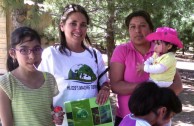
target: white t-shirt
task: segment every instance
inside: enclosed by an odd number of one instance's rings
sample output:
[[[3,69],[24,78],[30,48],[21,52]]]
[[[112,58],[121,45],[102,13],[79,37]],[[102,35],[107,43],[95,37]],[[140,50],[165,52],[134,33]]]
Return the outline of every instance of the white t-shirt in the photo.
[[[97,95],[97,78],[105,69],[105,65],[101,54],[98,50],[94,49],[97,53],[98,65],[95,61],[95,56],[94,56],[92,48],[90,46],[91,54],[88,50],[84,50],[86,51],[80,53],[76,53],[71,51],[71,55],[68,56],[64,54],[61,54],[59,50],[58,51],[59,46],[55,47],[52,46],[45,49],[44,50],[42,54],[42,60],[38,68],[39,70],[49,72],[54,75],[56,79],[59,91],[59,93],[55,98],[54,96],[53,105],[56,106],[64,106],[64,102],[69,101],[74,101],[80,99],[84,99],[94,97]],[[108,81],[107,75],[105,74],[100,80],[100,81],[101,86],[104,82]],[[65,118],[63,122],[65,121],[67,122]]]
[[[134,117],[134,115],[133,114],[129,114],[125,116],[119,125],[120,126],[151,126],[147,121],[139,118]]]

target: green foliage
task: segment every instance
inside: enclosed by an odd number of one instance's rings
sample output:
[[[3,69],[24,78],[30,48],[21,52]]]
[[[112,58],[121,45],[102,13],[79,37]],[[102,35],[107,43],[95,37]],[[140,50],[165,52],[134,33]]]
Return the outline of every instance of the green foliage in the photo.
[[[90,16],[91,20],[88,31],[88,33],[93,43],[96,43],[106,47],[107,45],[107,41],[106,39],[112,31],[113,35],[112,37],[114,38],[112,42],[113,43],[119,44],[123,42],[127,42],[129,39],[128,31],[124,23],[125,17],[130,13],[135,10],[140,10],[140,9],[148,11],[151,15],[155,28],[162,26],[168,26],[176,28],[182,41],[186,44],[194,40],[194,17],[190,16],[194,14],[194,0],[175,0],[177,1],[171,0],[34,0],[32,1],[44,3],[45,6],[44,11],[49,12],[52,17],[51,25],[48,25],[48,28],[43,30],[48,39],[58,39],[58,26],[60,17],[63,7],[70,3],[74,3],[82,5],[87,11]],[[40,9],[31,9],[32,14],[30,18],[27,18],[26,23],[34,27],[41,22],[37,21],[41,16],[43,12],[40,11]],[[8,8],[11,6],[12,9],[23,7],[23,0],[3,0],[4,4],[0,4],[1,7]]]

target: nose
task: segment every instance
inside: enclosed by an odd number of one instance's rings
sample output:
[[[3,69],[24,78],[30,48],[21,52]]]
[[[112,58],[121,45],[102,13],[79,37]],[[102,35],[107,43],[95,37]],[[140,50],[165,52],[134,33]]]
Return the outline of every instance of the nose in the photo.
[[[81,25],[79,24],[78,23],[75,27],[76,30],[81,30]]]
[[[135,28],[135,32],[140,32],[140,27],[138,26]]]
[[[33,51],[30,51],[32,52],[28,55],[29,59],[34,59],[35,57],[35,55]]]

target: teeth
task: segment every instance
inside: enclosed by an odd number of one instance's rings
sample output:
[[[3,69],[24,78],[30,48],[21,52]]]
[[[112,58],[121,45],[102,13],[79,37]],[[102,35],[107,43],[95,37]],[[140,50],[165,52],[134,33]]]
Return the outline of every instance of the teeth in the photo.
[[[72,32],[74,36],[79,37],[81,37],[82,36],[81,32]]]
[[[80,34],[74,34],[74,36],[78,37],[82,37],[81,36]]]

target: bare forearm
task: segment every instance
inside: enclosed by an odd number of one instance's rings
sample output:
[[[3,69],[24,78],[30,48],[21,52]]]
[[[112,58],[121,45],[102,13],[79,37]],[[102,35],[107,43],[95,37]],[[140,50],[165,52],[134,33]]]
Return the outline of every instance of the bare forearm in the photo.
[[[2,125],[3,126],[13,126],[13,121],[11,107],[10,101],[8,97],[2,89],[0,87],[0,102],[1,100],[0,105],[0,117]]]
[[[134,83],[129,83],[124,81],[120,81],[118,82],[114,82],[116,83],[112,82],[111,84],[111,88],[114,93],[121,95],[128,95],[132,94],[132,93],[136,87],[138,85]]]
[[[174,78],[173,83],[170,87],[177,95],[181,93],[183,89],[181,78],[178,72],[177,70]]]

